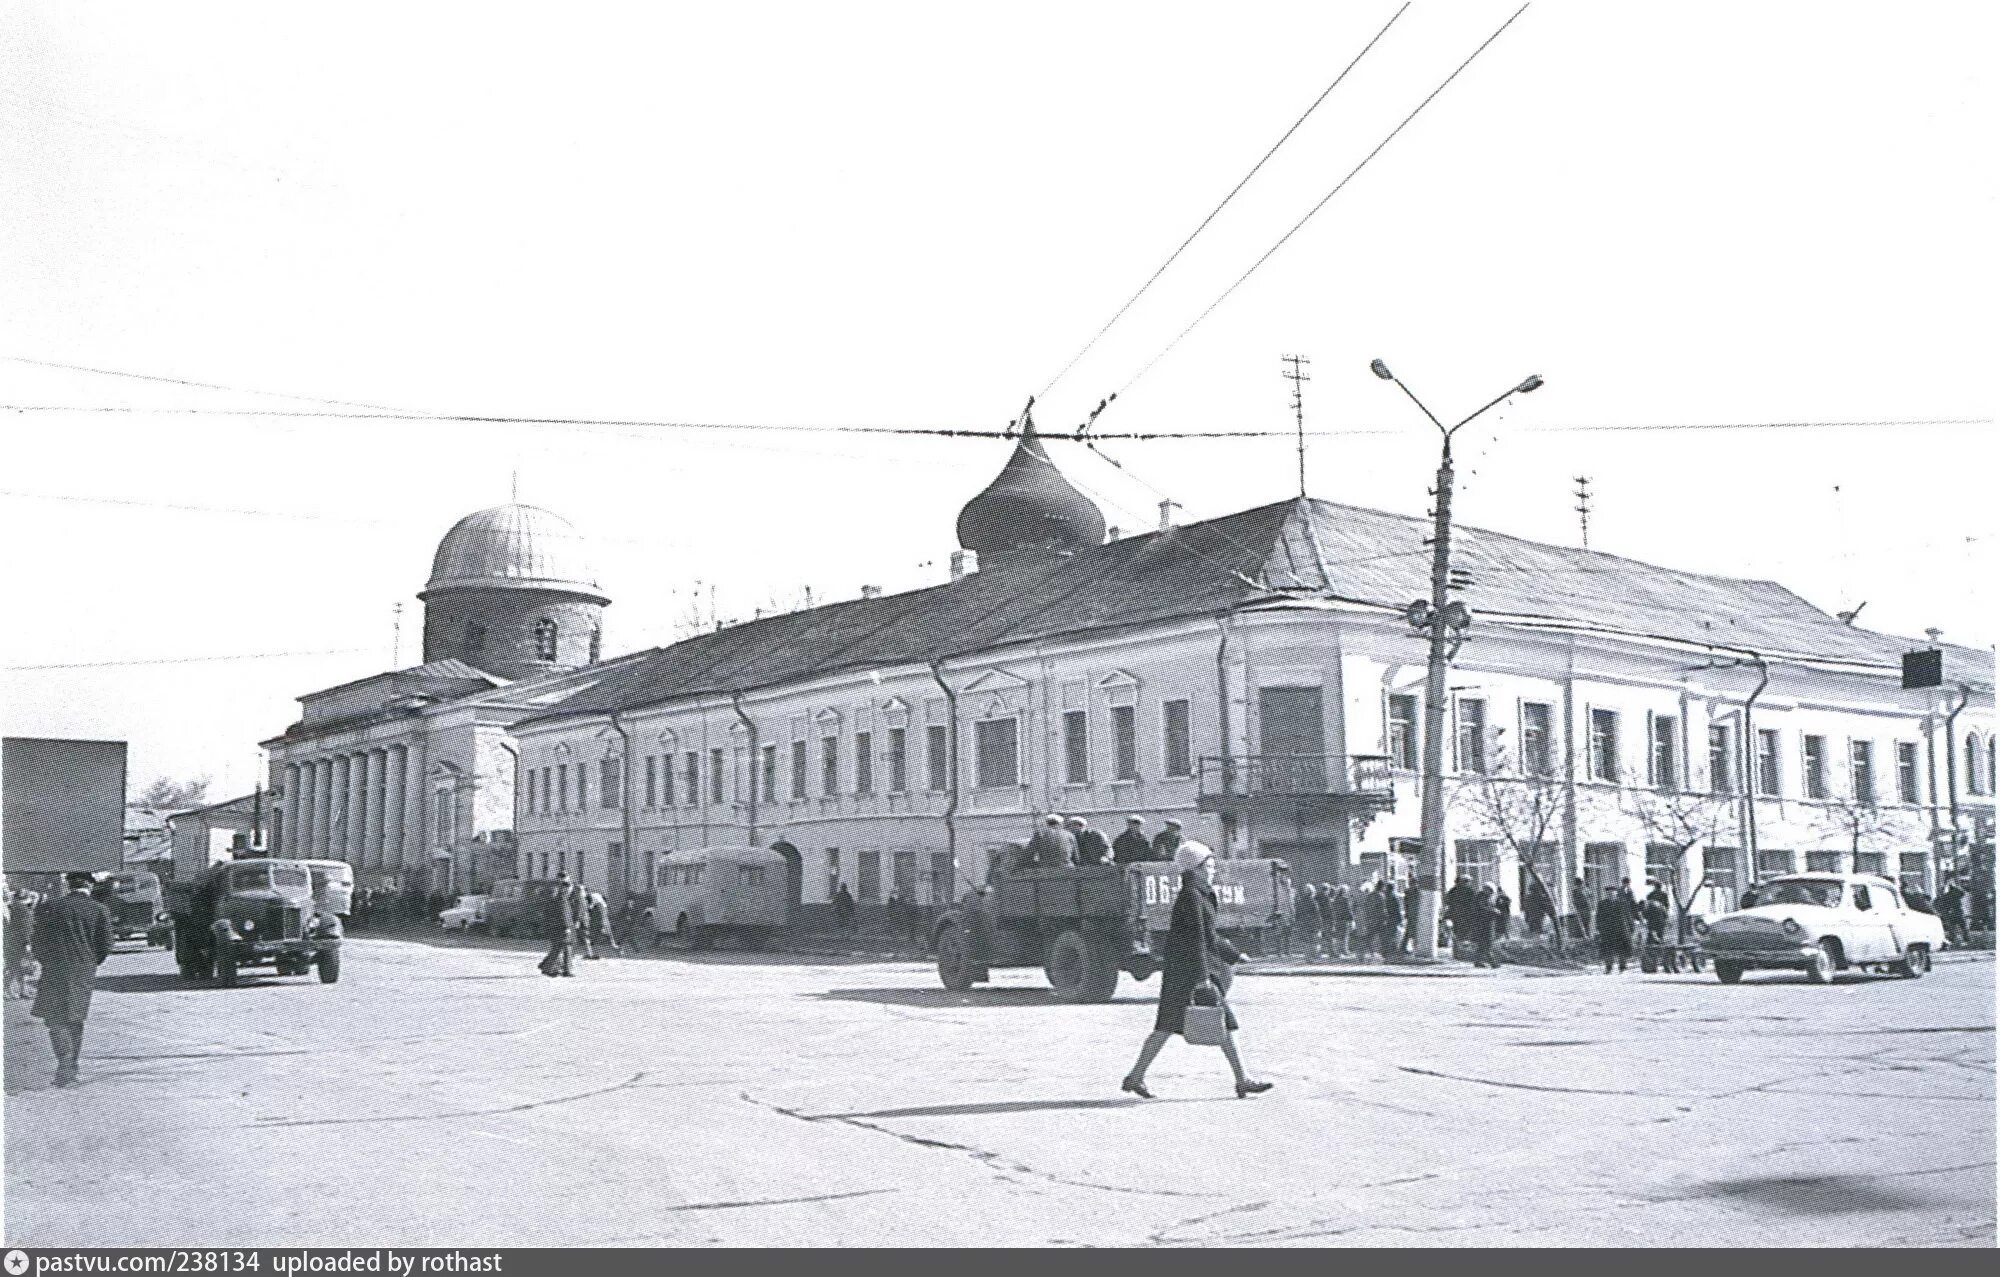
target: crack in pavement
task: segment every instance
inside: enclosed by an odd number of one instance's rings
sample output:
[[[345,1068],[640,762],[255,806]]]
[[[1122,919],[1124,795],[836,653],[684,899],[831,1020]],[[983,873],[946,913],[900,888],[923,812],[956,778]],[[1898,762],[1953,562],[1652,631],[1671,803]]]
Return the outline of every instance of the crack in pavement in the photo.
[[[1033,1177],[1046,1182],[1121,1194],[1189,1198],[1212,1197],[1216,1194],[1140,1188],[1065,1178],[1009,1159],[1000,1153],[961,1143],[904,1133],[848,1115],[837,1114],[811,1115],[758,1099],[745,1092],[739,1092],[739,1098],[745,1102],[792,1119],[808,1123],[833,1122],[879,1134],[919,1147],[966,1154],[1003,1178],[1008,1173]]]
[[[364,1117],[270,1120],[253,1123],[231,1129],[261,1130],[291,1127],[349,1125],[444,1121],[470,1117],[486,1117],[513,1114],[593,1098],[639,1086],[648,1073],[643,1070],[622,1082],[584,1092],[491,1109],[469,1110],[431,1114],[385,1115]]]
[[[1510,1089],[1571,1094],[1586,1094],[1633,1098],[1690,1099],[1717,1098],[1678,1093],[1666,1093],[1626,1089],[1573,1087],[1508,1081],[1455,1074],[1409,1066],[1398,1065],[1398,1071],[1417,1075]]]

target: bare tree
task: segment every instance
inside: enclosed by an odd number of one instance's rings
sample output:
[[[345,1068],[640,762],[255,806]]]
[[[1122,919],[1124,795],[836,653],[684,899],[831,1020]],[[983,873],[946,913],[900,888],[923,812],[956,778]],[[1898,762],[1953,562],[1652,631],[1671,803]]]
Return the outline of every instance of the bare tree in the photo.
[[[1855,856],[1879,846],[1884,839],[1894,839],[1904,822],[1897,814],[1883,808],[1873,801],[1847,797],[1830,798],[1822,808],[1816,824],[1830,835],[1846,841],[1850,852]]]
[[[1515,855],[1534,883],[1539,885],[1550,903],[1554,952],[1562,953],[1562,867],[1558,865],[1557,882],[1551,884],[1542,878],[1540,858],[1548,849],[1559,848],[1559,839],[1552,837],[1559,829],[1564,813],[1565,790],[1557,776],[1533,774],[1521,767],[1504,746],[1495,746],[1490,770],[1464,779],[1455,789],[1454,802],[1492,830]]]
[[[1676,879],[1692,881],[1683,897],[1676,885],[1666,884],[1675,899],[1678,935],[1685,941],[1688,909],[1706,876],[1683,873],[1688,852],[1698,845],[1714,844],[1732,830],[1737,801],[1732,795],[1650,786],[1635,774],[1628,773],[1622,790],[1627,806],[1645,828],[1649,844],[1674,848]]]
[[[144,808],[165,809],[187,809],[203,806],[207,801],[207,792],[212,780],[206,775],[183,780],[162,776],[155,779],[130,800],[129,806]]]

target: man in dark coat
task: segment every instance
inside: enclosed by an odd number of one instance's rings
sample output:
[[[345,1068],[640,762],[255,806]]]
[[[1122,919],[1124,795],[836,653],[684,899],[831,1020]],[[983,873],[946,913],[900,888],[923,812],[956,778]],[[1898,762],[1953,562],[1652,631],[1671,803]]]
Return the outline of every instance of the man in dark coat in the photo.
[[[1494,899],[1497,915],[1495,922],[1495,940],[1505,939],[1509,936],[1513,901],[1501,887],[1496,886]]]
[[[1596,933],[1606,975],[1610,974],[1615,961],[1618,972],[1624,972],[1631,957],[1634,926],[1633,906],[1624,893],[1616,888],[1607,886],[1596,910]]]
[[[1442,902],[1444,914],[1451,925],[1455,942],[1465,937],[1470,923],[1469,916],[1478,899],[1478,891],[1465,874],[1459,874],[1453,885],[1445,894]]]
[[[1672,911],[1670,899],[1662,883],[1653,882],[1641,910],[1649,943],[1659,945],[1665,942]]]
[[[1075,862],[1076,840],[1063,826],[1062,817],[1052,814],[1044,817],[1042,825],[1030,838],[1027,849],[1029,863],[1038,868],[1065,867]]]
[[[112,918],[109,909],[91,897],[92,874],[70,873],[65,876],[66,894],[41,906],[34,917],[32,947],[42,971],[31,1013],[45,1022],[57,1062],[56,1087],[76,1086],[85,1021],[88,1014],[96,969],[112,950]]]
[[[548,977],[572,977],[572,958],[578,930],[585,920],[585,903],[579,888],[572,883],[567,872],[558,873],[555,886],[543,907],[543,925],[550,938],[550,948],[538,968]]]
[[[1165,821],[1162,831],[1154,838],[1151,851],[1151,859],[1158,861],[1170,861],[1174,859],[1183,839],[1182,825],[1179,820],[1170,818]]]
[[[1336,885],[1325,902],[1329,924],[1329,953],[1336,958],[1348,956],[1349,950],[1349,938],[1354,919],[1352,902],[1347,884]]]
[[[1125,830],[1119,834],[1112,844],[1112,857],[1115,863],[1121,864],[1141,862],[1151,859],[1151,843],[1144,831],[1144,820],[1135,815],[1127,818]]]
[[[1403,911],[1393,883],[1386,878],[1379,884],[1379,893],[1381,900],[1381,924],[1377,934],[1378,948],[1385,963],[1398,951]]]
[[[1965,942],[1965,895],[1956,878],[1948,878],[1934,900],[1934,909],[1942,924],[1949,944],[1958,945]]]
[[[1523,909],[1525,924],[1531,936],[1539,937],[1543,923],[1554,916],[1554,906],[1547,889],[1538,876],[1531,879],[1524,893]]]
[[[833,906],[837,928],[843,932],[852,930],[855,923],[856,903],[852,894],[846,884],[842,882],[834,895]]]
[[[1473,965],[1481,967],[1495,967],[1499,965],[1492,952],[1495,928],[1498,922],[1497,891],[1490,883],[1479,888],[1472,896],[1470,902],[1463,905],[1460,914],[1453,922],[1454,936],[1473,948]]]
[[[1094,865],[1108,862],[1111,857],[1111,849],[1103,834],[1091,828],[1085,818],[1073,815],[1067,822],[1068,831],[1075,842],[1075,863],[1081,865]]]

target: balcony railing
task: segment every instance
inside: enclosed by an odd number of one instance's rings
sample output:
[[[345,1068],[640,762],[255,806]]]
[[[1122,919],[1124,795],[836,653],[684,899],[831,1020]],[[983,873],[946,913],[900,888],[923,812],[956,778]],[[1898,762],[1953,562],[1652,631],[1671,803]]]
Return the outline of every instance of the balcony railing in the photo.
[[[1199,792],[1202,806],[1210,811],[1268,802],[1308,801],[1316,805],[1329,804],[1385,810],[1394,806],[1391,760],[1386,756],[1268,754],[1230,757],[1203,757],[1199,771]]]

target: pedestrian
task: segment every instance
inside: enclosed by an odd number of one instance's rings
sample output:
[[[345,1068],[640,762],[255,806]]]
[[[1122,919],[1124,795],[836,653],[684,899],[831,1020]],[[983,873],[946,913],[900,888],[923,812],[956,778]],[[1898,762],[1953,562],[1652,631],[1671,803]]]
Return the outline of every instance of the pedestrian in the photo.
[[[1401,953],[1409,955],[1413,950],[1421,917],[1420,904],[1420,893],[1414,880],[1405,882],[1400,899],[1400,909],[1402,924],[1398,948]]]
[[[585,893],[585,906],[583,923],[581,930],[584,958],[594,961],[602,956],[595,951],[595,944],[600,943],[615,954],[623,954],[612,929],[608,900],[600,893],[590,890]]]
[[[1502,887],[1496,885],[1494,901],[1497,912],[1495,924],[1495,941],[1504,940],[1509,937],[1513,902]]]
[[[1533,876],[1524,892],[1523,910],[1525,924],[1530,936],[1539,938],[1544,923],[1554,917],[1554,907],[1548,891],[1538,876]]]
[[[1381,901],[1381,919],[1376,935],[1380,955],[1386,964],[1398,950],[1401,931],[1402,911],[1393,882],[1385,877],[1379,884],[1378,891]]]
[[[1664,945],[1671,916],[1671,901],[1663,885],[1653,880],[1649,883],[1650,889],[1641,910],[1641,914],[1646,927],[1648,942],[1655,946]]]
[[[1147,1099],[1153,1098],[1145,1083],[1145,1073],[1171,1035],[1184,1032],[1186,1011],[1199,995],[1223,1007],[1225,1029],[1221,1046],[1235,1078],[1236,1095],[1241,1098],[1271,1090],[1272,1083],[1251,1079],[1244,1070],[1233,1035],[1239,1026],[1225,999],[1231,982],[1229,968],[1243,956],[1227,939],[1216,934],[1215,857],[1208,846],[1192,840],[1179,844],[1174,861],[1180,884],[1172,909],[1161,975],[1161,987],[1155,1025],[1145,1040],[1136,1063],[1120,1084],[1123,1091]]]
[[[855,926],[856,904],[852,894],[845,883],[841,883],[834,896],[833,903],[836,925],[841,932],[851,932]]]
[[[1297,888],[1293,931],[1304,937],[1304,956],[1309,960],[1316,959],[1319,955],[1317,919],[1320,912],[1319,888],[1317,884],[1306,883]]]
[[[1037,868],[1053,868],[1070,866],[1075,861],[1076,839],[1063,827],[1063,818],[1059,815],[1051,814],[1043,817],[1042,827],[1034,832],[1029,841],[1027,850],[1029,864]]]
[[[1943,926],[1948,944],[1956,947],[1965,943],[1965,895],[1956,878],[1951,877],[1946,879],[1933,903],[1933,907]]]
[[[110,911],[90,894],[94,875],[74,871],[65,875],[66,894],[40,906],[34,915],[31,946],[41,972],[31,1013],[45,1022],[57,1063],[54,1085],[67,1088],[79,1084],[79,1060],[96,970],[112,948],[112,919]]]
[[[584,903],[566,870],[558,873],[555,883],[543,906],[543,926],[550,939],[550,949],[538,965],[542,973],[550,977],[568,977],[573,975],[572,960],[577,931],[584,921]]]
[[[1114,862],[1120,864],[1142,862],[1151,859],[1151,843],[1144,831],[1144,819],[1136,815],[1126,817],[1126,828],[1112,842],[1112,857]]]
[[[1353,905],[1347,885],[1343,883],[1334,887],[1327,906],[1330,927],[1329,950],[1333,957],[1342,958],[1349,956],[1349,940],[1354,920]]]
[[[1593,933],[1592,921],[1593,902],[1583,878],[1579,876],[1574,881],[1572,899],[1574,905],[1577,928],[1579,938],[1589,938]]]
[[[1624,973],[1631,958],[1634,921],[1632,906],[1622,891],[1607,885],[1595,913],[1596,932],[1600,954],[1606,975],[1611,973],[1615,962],[1618,972]]]
[[[1079,865],[1091,865],[1107,863],[1111,858],[1111,849],[1103,834],[1091,828],[1084,817],[1072,815],[1067,822],[1067,829],[1074,842],[1074,862]]]
[[[9,889],[6,893],[4,926],[5,966],[5,995],[7,999],[26,998],[30,959],[29,955],[34,913],[32,898],[26,891]]]
[[[1473,949],[1473,966],[1497,968],[1492,949],[1495,928],[1499,918],[1496,888],[1491,884],[1483,884],[1462,908],[1459,917],[1454,919],[1454,936],[1462,940]]]
[[[1477,904],[1478,891],[1467,875],[1461,873],[1456,878],[1453,885],[1445,894],[1443,900],[1443,912],[1452,929],[1454,946],[1468,935],[1469,915]]]
[[[1178,819],[1169,818],[1163,822],[1163,827],[1160,833],[1154,837],[1151,852],[1151,859],[1158,861],[1171,861],[1175,859],[1179,848],[1183,841],[1183,825]]]

